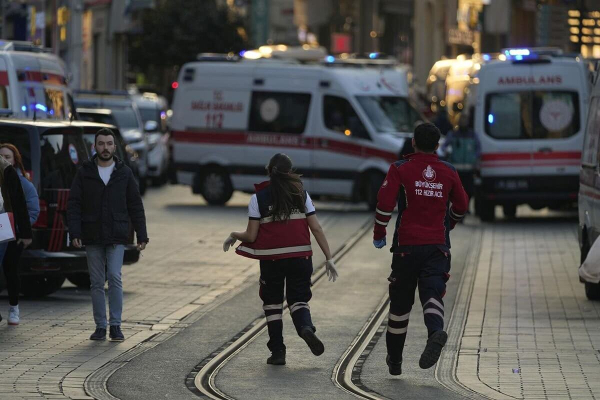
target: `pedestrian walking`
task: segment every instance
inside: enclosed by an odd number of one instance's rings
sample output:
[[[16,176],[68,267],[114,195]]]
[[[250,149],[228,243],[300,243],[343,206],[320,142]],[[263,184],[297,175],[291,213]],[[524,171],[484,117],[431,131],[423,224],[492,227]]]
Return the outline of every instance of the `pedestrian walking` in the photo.
[[[20,281],[18,269],[20,258],[25,247],[23,242],[10,241],[0,244],[0,261],[2,264],[8,287],[9,299],[9,304],[8,325],[17,326],[20,322],[19,299],[20,285]],[[17,148],[13,145],[8,143],[0,144],[0,154],[15,170],[19,178],[23,193],[29,218],[30,227],[36,222],[40,211],[39,198],[36,190],[24,168],[21,154]]]
[[[417,287],[424,314],[424,321],[428,331],[428,340],[419,362],[421,368],[426,369],[435,365],[447,340],[447,334],[444,330],[444,297],[450,269],[450,250],[449,231],[466,215],[468,204],[467,197],[456,170],[451,164],[440,160],[435,153],[439,145],[440,133],[434,124],[426,123],[416,127],[412,141],[415,152],[392,164],[378,194],[373,241],[375,247],[379,249],[386,245],[386,229],[397,202],[399,214],[394,235],[392,270],[389,280],[390,307],[386,337],[387,351],[386,361],[391,375],[401,375],[402,357],[410,314],[414,301],[414,295]]]
[[[75,176],[69,197],[67,217],[70,237],[74,246],[78,248],[85,246],[91,283],[91,293],[94,319],[96,326],[95,332],[90,336],[90,340],[105,340],[107,326],[104,282],[108,280],[109,321],[109,339],[113,341],[123,341],[124,336],[121,330],[121,319],[123,304],[123,294],[121,272],[124,254],[124,245],[128,243],[131,221],[136,233],[138,250],[143,251],[149,241],[147,234],[144,208],[137,184],[130,168],[115,156],[115,136],[111,130],[103,128],[95,134],[95,145],[96,153],[90,161],[85,161]]]
[[[472,117],[473,113],[468,114],[464,111],[459,118],[459,123],[457,129],[449,131],[442,147],[442,152],[446,158],[457,170],[462,183],[470,200],[474,193],[474,179],[480,157],[481,149],[480,143],[476,134],[472,128]]]
[[[292,319],[298,334],[307,344],[314,355],[319,356],[324,352],[324,345],[315,334],[316,329],[312,322],[309,303],[311,298],[312,252],[309,229],[326,257],[326,271],[330,281],[335,281],[338,275],[332,258],[327,239],[315,213],[315,208],[309,195],[304,189],[299,175],[294,172],[292,161],[287,155],[279,153],[272,157],[266,169],[270,180],[256,185],[256,192],[251,198],[248,209],[249,221],[245,232],[232,232],[224,243],[223,248],[225,252],[239,239],[242,243],[236,248],[236,253],[242,256],[260,260],[260,288],[259,295],[262,300],[269,334],[268,347],[272,354],[267,360],[268,365],[285,365],[286,348],[283,339],[283,324],[282,320],[284,293],[284,286]]]
[[[7,284],[7,288],[9,296],[9,318],[8,323],[16,326],[19,322],[18,297],[20,288],[20,282],[18,272],[18,258],[14,255],[21,252],[32,243],[32,230],[22,185],[17,172],[10,163],[4,157],[0,157],[0,213],[12,213],[14,222],[15,241],[0,243],[0,252],[6,260],[3,263],[3,268]],[[3,319],[0,314],[0,321]]]

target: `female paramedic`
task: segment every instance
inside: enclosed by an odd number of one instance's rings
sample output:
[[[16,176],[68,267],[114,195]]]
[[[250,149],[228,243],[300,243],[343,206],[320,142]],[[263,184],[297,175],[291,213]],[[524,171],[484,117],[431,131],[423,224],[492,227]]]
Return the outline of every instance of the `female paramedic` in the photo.
[[[312,253],[309,227],[326,258],[326,271],[330,281],[335,281],[338,275],[332,258],[327,240],[315,214],[315,208],[309,195],[304,189],[299,175],[294,172],[291,159],[287,155],[279,153],[273,156],[266,168],[270,179],[256,186],[256,193],[252,196],[249,206],[249,222],[245,232],[232,232],[222,245],[225,252],[239,239],[242,243],[236,248],[236,253],[246,257],[260,260],[260,296],[263,301],[263,308],[267,322],[269,337],[268,347],[272,354],[267,360],[268,365],[285,365],[286,348],[283,341],[283,325],[282,321],[284,290],[284,282],[286,286],[287,301],[297,333],[307,344],[314,355],[319,356],[324,352],[324,344],[316,337],[308,303],[311,298]]]

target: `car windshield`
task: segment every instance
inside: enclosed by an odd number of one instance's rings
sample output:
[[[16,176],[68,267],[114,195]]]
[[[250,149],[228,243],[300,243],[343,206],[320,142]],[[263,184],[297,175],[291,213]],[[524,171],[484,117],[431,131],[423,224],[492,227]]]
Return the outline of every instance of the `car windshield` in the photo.
[[[131,129],[141,129],[135,112],[132,107],[124,107],[120,108],[111,108],[112,113],[117,122],[118,127],[122,130]]]
[[[519,92],[511,92],[493,93],[486,96],[485,132],[490,136],[496,139],[555,139],[566,138],[574,135],[580,130],[579,105],[579,100],[577,92],[563,91],[521,91]]]
[[[364,111],[375,128],[377,132],[382,133],[405,132],[410,132],[414,129],[415,123],[421,119],[419,114],[410,104],[406,98],[397,96],[357,96],[357,100]]]
[[[91,113],[77,112],[81,120],[86,121],[106,124],[113,125],[117,125],[115,118],[110,114]]]
[[[160,113],[158,109],[157,108],[139,107],[139,109],[143,122],[145,123],[149,121],[154,121],[158,123],[160,123]]]

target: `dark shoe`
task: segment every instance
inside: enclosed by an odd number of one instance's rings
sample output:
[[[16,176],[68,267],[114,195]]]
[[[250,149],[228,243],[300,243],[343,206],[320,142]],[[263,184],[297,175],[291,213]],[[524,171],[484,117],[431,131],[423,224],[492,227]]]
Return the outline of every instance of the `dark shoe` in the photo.
[[[272,354],[267,360],[267,364],[274,365],[285,365],[286,363],[285,356],[286,358],[286,351],[284,350],[279,350],[281,351],[276,351],[272,353]]]
[[[106,329],[104,328],[96,328],[95,332],[90,336],[90,340],[105,340],[106,338]]]
[[[391,361],[390,355],[387,355],[386,360],[386,365],[387,363],[389,369],[389,373],[396,376],[402,374],[402,362],[395,362]]]
[[[112,341],[124,341],[124,336],[121,330],[121,326],[110,326],[109,335],[109,340]]]
[[[431,335],[427,342],[427,344],[421,356],[419,363],[420,368],[425,369],[430,368],[436,364],[440,356],[442,350],[446,343],[448,337],[446,332],[442,331],[437,331]]]
[[[300,333],[301,338],[306,342],[310,349],[312,353],[316,356],[320,356],[324,351],[324,346],[322,342],[318,338],[311,327],[302,327]]]

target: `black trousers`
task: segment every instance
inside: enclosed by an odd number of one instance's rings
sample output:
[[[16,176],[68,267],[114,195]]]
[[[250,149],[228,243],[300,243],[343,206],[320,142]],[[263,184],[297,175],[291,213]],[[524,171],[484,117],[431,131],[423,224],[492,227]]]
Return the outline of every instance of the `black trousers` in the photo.
[[[263,308],[267,322],[269,337],[268,348],[272,352],[286,349],[283,340],[283,327],[282,316],[283,310],[284,286],[287,297],[287,301],[295,327],[298,333],[302,327],[308,326],[315,330],[311,319],[310,308],[308,303],[312,296],[311,287],[311,277],[313,270],[311,257],[302,257],[260,262],[260,297],[263,301]]]
[[[459,177],[464,188],[466,193],[467,193],[469,199],[471,199],[472,198],[474,194],[475,186],[474,180],[475,174],[473,170],[468,171],[464,170],[466,171],[458,171]]]
[[[12,307],[18,305],[20,288],[20,281],[18,268],[21,255],[23,251],[23,244],[18,244],[15,240],[8,243],[5,255],[3,261],[3,268],[7,284],[7,288],[9,299],[9,303]]]
[[[441,245],[424,245],[422,246],[399,246],[393,257],[392,270],[389,280],[390,309],[386,337],[387,351],[393,361],[398,362],[402,360],[402,355],[408,327],[410,313],[414,302],[416,288],[418,287],[420,300],[423,308],[424,320],[429,336],[444,328],[444,304],[442,299],[446,290],[446,283],[449,278],[450,262],[450,253],[448,247]]]

